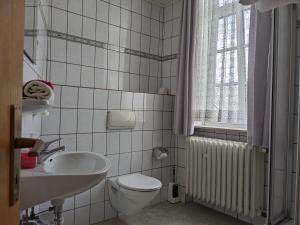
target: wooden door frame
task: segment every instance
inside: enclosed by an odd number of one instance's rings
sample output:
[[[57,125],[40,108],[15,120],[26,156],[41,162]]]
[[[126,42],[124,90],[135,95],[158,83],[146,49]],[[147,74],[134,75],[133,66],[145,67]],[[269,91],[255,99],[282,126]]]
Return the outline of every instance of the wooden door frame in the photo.
[[[0,79],[0,216],[0,225],[19,225],[19,202],[12,206],[9,206],[9,184],[10,150],[10,109],[11,105],[21,106],[22,92],[23,55],[24,31],[24,0],[0,0]],[[18,118],[18,122],[19,124],[22,118]]]

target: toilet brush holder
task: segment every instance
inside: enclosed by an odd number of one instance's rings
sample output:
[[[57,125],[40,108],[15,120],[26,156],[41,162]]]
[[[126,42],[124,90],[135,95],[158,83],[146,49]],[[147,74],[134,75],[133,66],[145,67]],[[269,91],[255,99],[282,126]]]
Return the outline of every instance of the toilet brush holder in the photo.
[[[173,203],[177,203],[180,202],[179,191],[179,189],[178,184],[171,182],[173,183],[169,183],[168,190],[168,200],[169,202],[175,204]]]

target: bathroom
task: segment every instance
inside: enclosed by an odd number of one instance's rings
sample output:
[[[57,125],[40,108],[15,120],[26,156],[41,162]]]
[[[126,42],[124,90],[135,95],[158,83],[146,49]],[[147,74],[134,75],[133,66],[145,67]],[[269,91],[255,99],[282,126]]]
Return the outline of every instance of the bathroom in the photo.
[[[1,225],[29,224],[82,225],[194,225],[231,224],[278,225],[300,225],[300,201],[299,132],[300,0],[294,0],[89,0],[11,0],[0,4],[0,27],[7,30],[1,34],[0,69],[1,100],[0,169],[0,214],[3,219]]]

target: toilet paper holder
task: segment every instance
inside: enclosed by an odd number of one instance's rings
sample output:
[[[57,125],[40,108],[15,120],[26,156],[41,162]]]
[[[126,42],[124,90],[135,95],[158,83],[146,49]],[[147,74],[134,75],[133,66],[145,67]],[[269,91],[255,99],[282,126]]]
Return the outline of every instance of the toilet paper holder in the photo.
[[[168,149],[163,147],[157,147],[153,148],[153,157],[158,160],[160,160],[168,157]]]

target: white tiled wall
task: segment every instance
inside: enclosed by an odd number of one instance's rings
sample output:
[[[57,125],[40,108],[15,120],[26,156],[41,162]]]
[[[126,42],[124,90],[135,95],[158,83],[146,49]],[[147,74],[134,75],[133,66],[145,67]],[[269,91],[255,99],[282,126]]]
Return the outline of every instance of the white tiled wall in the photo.
[[[64,0],[60,1],[53,1],[51,8],[51,13],[49,30],[55,31],[98,42],[104,43],[104,47],[98,47],[53,37],[50,39],[49,66],[49,73],[48,79],[55,84],[120,90],[136,92],[153,93],[157,93],[158,89],[161,85],[161,67],[162,43],[163,9],[161,7],[143,0],[116,0],[112,1],[104,0],[93,0],[89,1],[75,0],[69,1]],[[157,60],[139,56],[140,53],[159,57]],[[128,54],[125,49],[136,50],[136,55]]]
[[[178,56],[176,56],[178,52],[179,44],[180,25],[180,21],[182,6],[182,0],[173,0],[170,5],[164,8],[164,19],[163,42],[163,56],[165,57],[171,55],[175,55],[174,59],[164,60],[162,63],[162,86],[168,88],[173,96],[176,94],[176,75],[177,77]]]

